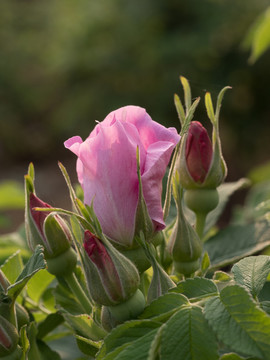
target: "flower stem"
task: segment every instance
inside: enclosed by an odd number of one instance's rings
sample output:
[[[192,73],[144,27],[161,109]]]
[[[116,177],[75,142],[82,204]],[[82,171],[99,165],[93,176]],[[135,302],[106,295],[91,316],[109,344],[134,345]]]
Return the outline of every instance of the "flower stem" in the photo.
[[[204,233],[204,229],[205,225],[206,217],[207,214],[199,212],[197,212],[196,215],[196,222],[195,229],[201,240],[202,240]]]
[[[92,312],[92,307],[91,303],[83,290],[76,277],[73,271],[71,273],[64,276],[64,278],[72,292],[76,296],[83,308],[86,313],[89,314]]]

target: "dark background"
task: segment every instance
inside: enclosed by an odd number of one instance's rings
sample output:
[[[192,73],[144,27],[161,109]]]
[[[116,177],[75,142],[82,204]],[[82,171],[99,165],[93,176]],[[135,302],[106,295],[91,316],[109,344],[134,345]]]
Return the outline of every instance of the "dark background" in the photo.
[[[202,97],[195,119],[200,121],[210,130],[210,125],[206,115],[203,98],[206,90],[211,92],[214,102],[221,88],[229,84],[233,89],[225,93],[220,122],[224,156],[229,167],[228,182],[244,176],[254,167],[269,160],[270,108],[269,88],[270,76],[270,52],[268,51],[253,64],[249,64],[250,49],[246,49],[243,44],[251,26],[268,5],[268,0],[191,0],[187,1],[167,0],[92,0],[33,1],[27,0],[1,0],[0,8],[0,179],[15,179],[22,183],[29,162],[33,161],[36,166],[38,195],[54,205],[66,206],[68,202],[67,189],[56,164],[59,159],[69,170],[72,180],[76,181],[75,158],[62,144],[68,138],[76,134],[85,139],[93,128],[95,119],[101,121],[111,110],[130,104],[144,106],[153,119],[167,126],[174,126],[180,129],[173,101],[173,93],[183,96],[179,75],[185,76],[190,82],[193,97]]]

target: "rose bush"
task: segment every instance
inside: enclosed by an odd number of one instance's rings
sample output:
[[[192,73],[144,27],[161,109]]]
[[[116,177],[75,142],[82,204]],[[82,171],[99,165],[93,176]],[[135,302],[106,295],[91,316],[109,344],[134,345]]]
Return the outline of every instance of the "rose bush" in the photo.
[[[95,212],[101,224],[104,233],[113,241],[127,247],[132,247],[134,235],[136,211],[138,203],[138,195],[139,185],[137,173],[136,150],[138,145],[140,152],[140,163],[143,193],[149,214],[152,220],[154,231],[162,230],[165,226],[161,203],[162,180],[165,174],[168,163],[173,150],[180,139],[175,128],[167,128],[153,121],[144,108],[133,106],[126,106],[110,113],[102,122],[98,123],[87,139],[83,141],[80,136],[74,136],[65,142],[65,146],[78,156],[77,165],[78,178],[84,192],[84,200],[87,205],[93,203]]]

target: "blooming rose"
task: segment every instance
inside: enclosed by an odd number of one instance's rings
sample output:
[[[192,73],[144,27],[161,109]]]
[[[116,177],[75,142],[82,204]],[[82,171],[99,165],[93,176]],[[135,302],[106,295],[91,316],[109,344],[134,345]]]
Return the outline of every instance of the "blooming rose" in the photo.
[[[143,193],[149,214],[155,231],[159,231],[165,227],[161,203],[162,179],[164,175],[173,150],[180,138],[175,128],[167,128],[153,121],[143,108],[132,106],[126,106],[110,113],[102,122],[97,124],[95,128],[84,142],[79,136],[71,137],[64,145],[78,156],[77,165],[77,172],[79,181],[84,191],[84,202],[89,205],[93,199],[94,209],[104,232],[112,241],[128,247],[132,246],[135,228],[135,220],[138,201],[138,191],[139,185],[137,173],[136,150],[138,145],[140,152],[140,163]]]

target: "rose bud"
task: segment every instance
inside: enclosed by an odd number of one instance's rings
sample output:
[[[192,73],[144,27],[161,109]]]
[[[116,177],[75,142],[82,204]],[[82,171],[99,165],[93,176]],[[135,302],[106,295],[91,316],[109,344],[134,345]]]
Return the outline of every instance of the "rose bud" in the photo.
[[[139,199],[139,183],[137,171],[137,148],[139,146],[141,179],[143,194],[149,216],[151,220],[153,229],[152,234],[147,238],[148,242],[160,230],[165,228],[161,201],[162,181],[173,150],[180,138],[175,128],[166,128],[152,120],[143,108],[132,106],[126,106],[110,113],[101,123],[97,124],[95,128],[84,142],[80,137],[76,136],[71,138],[65,142],[65,146],[78,156],[77,165],[77,172],[79,181],[84,191],[84,200],[86,204],[90,205],[93,199],[93,207],[105,235],[115,243],[127,249],[136,248],[137,244],[134,238],[135,232],[139,233],[141,229],[136,228],[136,217]],[[138,226],[144,222],[137,222]]]
[[[190,174],[194,181],[199,183],[203,183],[210,167],[211,162],[213,153],[212,146],[210,139],[206,130],[199,122],[193,121],[190,125],[186,142],[185,154],[187,167]]]
[[[52,207],[40,199],[35,195],[34,190],[33,179],[30,175],[30,170],[29,174],[25,176],[25,183],[26,205],[25,215],[26,233],[27,238],[30,249],[33,251],[38,244],[44,245],[44,254],[47,261],[48,271],[55,275],[61,276],[62,273],[71,272],[76,265],[77,257],[71,246],[72,236],[68,226],[64,219],[54,212],[46,212],[34,209],[41,208],[47,209]]]
[[[180,183],[183,188],[188,189],[214,189],[221,184],[226,175],[226,165],[221,154],[220,141],[218,138],[213,145],[205,128],[197,121],[191,121],[188,132],[182,139],[179,158],[178,159],[177,169],[180,175]]]
[[[178,180],[178,174],[177,172],[174,187],[174,198],[176,203],[177,211],[177,216],[175,224],[172,230],[171,236],[168,243],[168,250],[172,257],[175,271],[178,273],[184,274],[186,276],[192,275],[195,271],[199,269],[200,263],[200,257],[202,253],[203,246],[199,236],[191,225],[185,217],[182,206],[182,191],[179,185]]]
[[[198,121],[191,121],[188,131],[181,140],[180,152],[176,167],[179,174],[179,181],[181,186],[185,189],[184,199],[187,206],[195,212],[197,220],[196,229],[199,235],[203,237],[203,231],[206,215],[217,206],[219,200],[219,196],[216,188],[221,184],[225,177],[227,172],[226,165],[221,152],[221,146],[217,127],[213,125],[213,144],[212,144],[205,128]]]
[[[143,310],[145,302],[143,296],[138,289],[140,280],[138,272],[134,264],[117,250],[106,240],[106,244],[89,231],[87,229],[84,236],[84,246],[85,252],[83,258],[85,272],[90,294],[93,300],[98,304],[108,306],[114,317],[122,322],[123,318],[119,319],[119,304],[123,305],[121,310],[124,314],[124,316],[135,316]],[[129,315],[124,310],[126,304],[132,303],[133,313],[129,308]],[[135,300],[137,300],[137,305],[134,305]]]
[[[10,355],[16,351],[19,338],[18,333],[14,325],[10,323],[10,322],[0,315],[0,358],[6,356]]]

